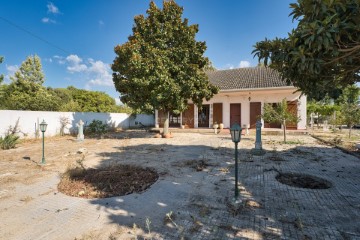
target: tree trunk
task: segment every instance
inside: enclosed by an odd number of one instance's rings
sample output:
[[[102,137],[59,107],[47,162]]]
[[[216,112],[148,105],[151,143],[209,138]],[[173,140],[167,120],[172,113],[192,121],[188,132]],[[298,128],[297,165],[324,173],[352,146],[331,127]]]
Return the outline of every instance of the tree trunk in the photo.
[[[352,125],[350,125],[349,130],[349,138],[350,140],[351,136]]]
[[[169,132],[169,112],[167,111],[165,115],[165,118],[163,130],[163,135],[168,134]]]
[[[283,125],[283,129],[284,143],[286,143],[286,120],[283,120],[282,125]]]

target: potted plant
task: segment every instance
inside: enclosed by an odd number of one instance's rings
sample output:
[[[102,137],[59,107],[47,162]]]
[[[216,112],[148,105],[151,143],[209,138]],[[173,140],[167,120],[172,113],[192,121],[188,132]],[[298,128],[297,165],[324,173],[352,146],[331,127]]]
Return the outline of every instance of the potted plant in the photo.
[[[217,133],[217,129],[219,126],[216,121],[213,125],[213,128],[216,135]]]

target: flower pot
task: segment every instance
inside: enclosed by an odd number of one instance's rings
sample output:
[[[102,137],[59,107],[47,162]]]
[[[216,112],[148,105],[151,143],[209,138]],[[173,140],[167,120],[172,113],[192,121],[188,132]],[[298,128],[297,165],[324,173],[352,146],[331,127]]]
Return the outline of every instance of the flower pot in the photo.
[[[168,134],[163,134],[163,136],[161,137],[166,138],[172,138],[173,137],[171,133],[166,133]]]
[[[220,122],[219,127],[221,131],[224,127],[224,124],[222,123],[221,124]]]

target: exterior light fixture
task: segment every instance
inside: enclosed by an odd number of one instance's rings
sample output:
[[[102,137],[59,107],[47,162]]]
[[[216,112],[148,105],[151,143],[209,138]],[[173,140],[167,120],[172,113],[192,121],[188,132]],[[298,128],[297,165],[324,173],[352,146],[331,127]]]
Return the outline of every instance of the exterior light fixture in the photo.
[[[42,159],[41,164],[45,164],[44,149],[44,134],[47,128],[47,124],[48,125],[44,120],[39,124],[40,128],[40,129],[42,133]]]
[[[239,124],[235,123],[230,129],[230,132],[232,140],[235,144],[235,201],[237,204],[238,200],[239,193],[238,184],[238,144],[241,140],[241,135],[242,129]]]

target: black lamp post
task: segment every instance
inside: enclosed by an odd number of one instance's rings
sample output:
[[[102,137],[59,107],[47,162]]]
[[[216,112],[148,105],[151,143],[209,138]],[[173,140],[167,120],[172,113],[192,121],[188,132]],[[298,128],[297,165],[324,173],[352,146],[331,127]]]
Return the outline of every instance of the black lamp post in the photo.
[[[48,124],[43,120],[39,125],[40,125],[40,129],[42,133],[42,159],[41,164],[45,164],[44,151],[44,134],[46,130]]]
[[[238,201],[239,192],[238,187],[238,144],[241,140],[241,135],[242,129],[239,124],[235,123],[230,129],[231,136],[232,140],[235,144],[235,201]]]

